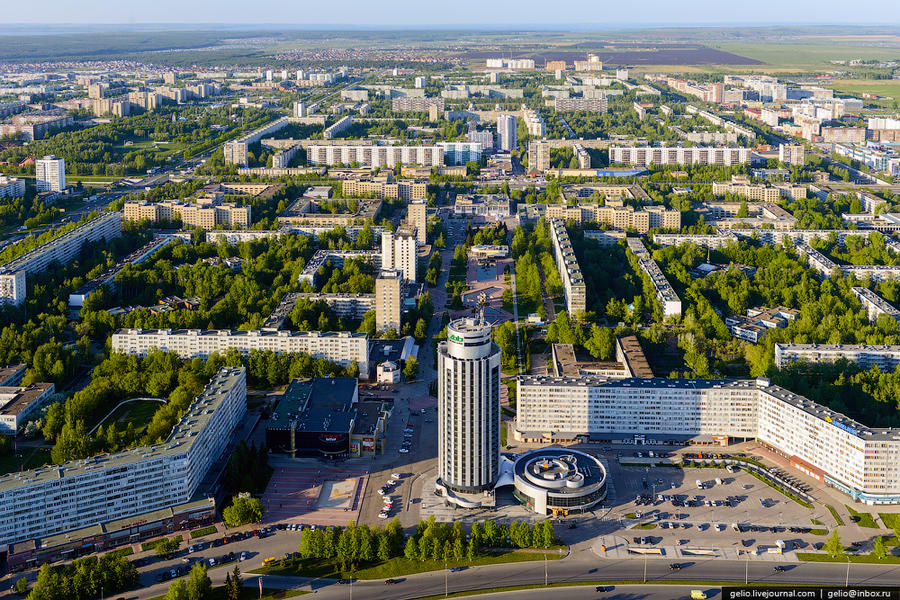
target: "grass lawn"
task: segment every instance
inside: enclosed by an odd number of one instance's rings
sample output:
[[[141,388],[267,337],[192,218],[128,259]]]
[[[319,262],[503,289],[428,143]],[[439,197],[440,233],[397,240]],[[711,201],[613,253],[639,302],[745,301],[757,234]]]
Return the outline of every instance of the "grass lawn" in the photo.
[[[445,566],[444,561],[419,561],[398,557],[382,563],[377,563],[351,571],[342,569],[340,563],[334,560],[301,560],[294,566],[283,567],[279,566],[255,569],[250,573],[261,574],[332,578],[378,579],[403,576],[422,572],[443,570]],[[465,566],[484,566],[482,565],[544,560],[545,552],[508,551],[488,553],[478,557],[473,562],[451,560],[446,563],[446,567]],[[564,555],[549,549],[546,553],[547,559],[554,560],[562,558]]]
[[[813,518],[811,521],[813,525],[823,525],[825,524],[821,521]]]
[[[845,524],[840,516],[837,512],[832,506],[828,505],[826,505],[826,506],[832,515],[836,522],[838,526],[842,526]]]
[[[214,526],[210,526],[202,528],[190,532],[190,538],[193,539],[216,533],[218,529]]]
[[[729,42],[710,44],[711,47],[761,61],[767,65],[747,65],[742,67],[744,71],[763,70],[774,67],[785,69],[792,68],[796,70],[815,69],[832,69],[841,67],[830,64],[830,60],[846,60],[850,58],[871,59],[886,59],[897,56],[894,49],[828,43],[827,38],[808,42],[795,41],[779,43],[769,41],[759,42]]]
[[[818,562],[832,562],[844,564],[848,562],[855,563],[897,564],[900,564],[900,556],[888,555],[883,559],[879,560],[872,556],[867,554],[861,555],[843,555],[833,558],[826,554],[797,552],[797,556],[801,561]]]
[[[115,423],[118,430],[124,430],[130,422],[136,431],[140,431],[149,424],[157,410],[164,405],[159,402],[147,400],[141,400],[121,405],[107,418],[102,422],[106,427],[110,423]]]
[[[851,514],[853,519],[860,527],[873,528],[878,528],[878,526],[875,522],[870,513],[858,512],[846,504],[845,506]]]
[[[25,450],[16,455],[4,456],[0,457],[0,474],[4,474],[12,472],[19,471],[20,467],[26,470],[41,467],[51,462],[50,448],[35,448],[37,449],[26,448]]]
[[[164,539],[164,538],[148,541],[141,543],[141,550],[145,551],[154,549],[158,543]],[[183,542],[183,539],[181,535],[180,535],[173,538]]]
[[[829,82],[822,82],[822,86],[832,88],[839,92],[856,95],[867,92],[890,98],[886,102],[889,107],[894,100],[900,101],[900,80],[846,79],[848,80],[837,80]],[[866,103],[875,101],[865,100]]]
[[[501,428],[500,435],[501,447],[505,447],[507,444],[507,427],[506,423],[501,422]]]
[[[823,536],[827,534],[827,530],[825,529],[812,529],[808,532],[813,535],[818,535]]]
[[[900,527],[900,513],[878,513],[886,527],[893,529]]]
[[[273,588],[263,587],[263,593],[260,600],[278,600],[295,596],[313,593],[308,591],[289,589],[284,590]],[[240,600],[256,600],[260,599],[258,587],[242,587],[241,590]],[[209,600],[225,600],[225,590],[224,586],[213,587]],[[147,600],[164,600],[165,596],[158,596]],[[242,574],[242,576],[246,581],[247,577]]]
[[[656,528],[658,526],[654,523],[644,523],[633,526],[632,529],[641,530],[651,530]]]

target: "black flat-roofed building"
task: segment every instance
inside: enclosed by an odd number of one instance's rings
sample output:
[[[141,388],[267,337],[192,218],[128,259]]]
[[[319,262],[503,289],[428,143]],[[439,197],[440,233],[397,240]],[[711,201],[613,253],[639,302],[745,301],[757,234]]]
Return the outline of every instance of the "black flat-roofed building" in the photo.
[[[383,428],[383,420],[377,403],[368,402],[359,404],[358,399],[358,384],[356,378],[314,378],[293,380],[274,409],[266,427],[266,439],[268,448],[274,452],[285,453],[295,457],[302,456],[323,456],[337,458],[360,454],[362,444],[358,434],[351,442],[355,431],[365,432],[367,437],[378,438]]]

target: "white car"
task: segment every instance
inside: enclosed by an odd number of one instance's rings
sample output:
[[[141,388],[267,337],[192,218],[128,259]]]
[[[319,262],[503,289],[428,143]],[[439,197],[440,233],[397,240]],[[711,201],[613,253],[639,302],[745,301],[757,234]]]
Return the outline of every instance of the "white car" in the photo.
[[[391,478],[395,480],[399,480],[401,478],[401,474],[399,473],[392,473]]]
[[[378,518],[385,519],[386,519],[390,516],[385,512],[382,512],[378,514]]]
[[[409,450],[406,448],[401,447],[398,451],[399,453],[404,454],[409,453]]]
[[[382,489],[380,489],[376,491],[378,494],[383,496],[385,495],[385,491]]]

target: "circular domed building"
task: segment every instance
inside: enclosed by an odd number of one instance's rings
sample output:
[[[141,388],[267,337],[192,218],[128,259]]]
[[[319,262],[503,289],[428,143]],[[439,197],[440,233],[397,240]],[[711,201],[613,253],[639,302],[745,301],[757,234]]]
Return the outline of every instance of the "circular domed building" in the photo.
[[[565,515],[587,511],[605,499],[607,494],[607,472],[600,460],[586,453],[566,448],[548,448],[527,452],[518,457],[514,464],[514,496],[531,510],[539,514],[552,515]]]

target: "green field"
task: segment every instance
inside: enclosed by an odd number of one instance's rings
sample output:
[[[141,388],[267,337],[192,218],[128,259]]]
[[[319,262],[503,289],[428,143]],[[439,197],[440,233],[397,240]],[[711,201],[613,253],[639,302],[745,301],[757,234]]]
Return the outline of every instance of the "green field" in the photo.
[[[121,405],[107,418],[102,421],[102,425],[106,426],[110,423],[116,423],[119,430],[124,429],[130,422],[136,431],[140,431],[149,424],[157,410],[163,405],[159,402],[147,400],[140,400]]]
[[[866,60],[875,59],[896,60],[898,49],[894,47],[877,48],[869,46],[838,43],[828,43],[823,40],[815,40],[807,43],[800,41],[775,44],[768,42],[753,43],[735,42],[714,43],[709,46],[722,50],[764,62],[766,66],[757,66],[743,67],[744,70],[764,69],[769,66],[784,69],[793,68],[798,70],[809,69],[840,69],[842,65],[833,65],[829,61],[860,59]]]
[[[49,448],[27,448],[14,455],[0,457],[0,474],[4,474],[20,470],[20,464],[24,459],[24,464],[21,464],[22,468],[26,470],[40,467],[50,463],[51,461]]]

